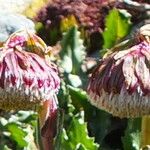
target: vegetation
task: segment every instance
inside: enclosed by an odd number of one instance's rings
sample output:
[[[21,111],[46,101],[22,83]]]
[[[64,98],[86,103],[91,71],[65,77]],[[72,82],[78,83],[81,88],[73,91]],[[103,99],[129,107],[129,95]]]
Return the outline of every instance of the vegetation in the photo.
[[[142,1],[136,2],[130,1],[126,2],[124,1],[120,2],[105,2],[98,5],[94,4],[99,2],[94,0],[92,7],[90,12],[84,12],[84,16],[78,18],[79,12],[70,11],[73,7],[70,8],[71,2],[69,1],[61,0],[64,2],[58,1],[55,6],[55,0],[53,2],[49,2],[46,6],[42,7],[37,16],[33,18],[30,18],[35,24],[36,33],[49,45],[50,45],[49,50],[46,54],[46,59],[51,59],[54,63],[58,65],[59,75],[61,79],[61,86],[58,95],[58,100],[59,106],[57,118],[57,132],[54,138],[54,149],[57,150],[133,150],[139,150],[141,142],[140,138],[141,130],[141,118],[131,119],[114,117],[110,114],[91,105],[89,101],[89,97],[87,91],[88,80],[95,66],[102,57],[114,47],[122,41],[134,35],[138,28],[146,22],[149,21],[150,16],[149,15],[150,5]],[[5,112],[4,110],[0,110],[0,150],[37,150],[37,144],[39,131],[38,124],[38,115],[34,108],[29,111],[13,111]],[[87,15],[91,15],[92,11],[96,12],[96,20],[94,17],[94,12],[91,16],[88,22],[84,21]],[[78,0],[72,4],[77,5],[83,1]],[[67,7],[62,10],[57,9],[62,5]],[[26,11],[28,16],[32,16],[33,12],[29,15],[31,8],[30,11]],[[99,17],[97,9],[102,12]],[[44,14],[44,9],[49,10]],[[84,1],[88,6],[88,0]],[[99,19],[95,24],[97,18]],[[54,7],[55,7],[55,11],[53,12]],[[65,9],[67,13],[64,12]]]

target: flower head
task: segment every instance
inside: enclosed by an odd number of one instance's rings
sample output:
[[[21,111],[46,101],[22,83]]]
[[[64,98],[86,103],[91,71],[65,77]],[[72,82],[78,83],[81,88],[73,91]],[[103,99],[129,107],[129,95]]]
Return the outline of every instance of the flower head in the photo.
[[[0,53],[0,108],[9,110],[14,109],[14,110],[27,109],[32,108],[34,104],[39,104],[47,100],[53,99],[53,98],[58,91],[60,84],[60,80],[58,76],[58,72],[56,66],[52,63],[47,63],[43,58],[36,54],[31,52],[23,51],[27,49],[29,45],[28,42],[27,38],[31,37],[26,34],[21,35],[17,33],[12,35],[5,44],[5,46],[1,48]],[[37,35],[32,34],[32,37],[36,38],[38,40],[40,39],[36,36]],[[39,42],[33,46],[38,49]],[[30,41],[34,39],[30,38]]]
[[[92,104],[111,113],[116,116],[123,117],[136,117],[150,114],[150,50],[149,29],[149,25],[141,27],[140,32],[134,40],[131,46],[124,50],[120,49],[120,51],[116,51],[105,58],[101,60],[97,67],[94,71],[90,79],[88,90],[91,100],[90,100]]]

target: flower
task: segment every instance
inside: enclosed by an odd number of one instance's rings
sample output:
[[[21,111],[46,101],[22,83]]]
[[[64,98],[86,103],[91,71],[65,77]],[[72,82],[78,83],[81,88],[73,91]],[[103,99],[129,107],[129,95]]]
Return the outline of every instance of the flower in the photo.
[[[15,110],[31,108],[33,107],[33,105],[41,103],[42,101],[51,99],[55,93],[57,93],[59,88],[60,80],[58,76],[56,67],[52,64],[50,65],[46,63],[46,61],[37,55],[36,54],[18,50],[14,50],[13,48],[9,48],[9,49],[2,48],[0,52],[1,57],[0,60],[0,108],[3,109],[9,109],[7,110],[15,109]]]
[[[150,56],[150,40],[149,36],[150,34],[149,29],[150,25],[144,25],[140,30],[139,34],[135,37],[134,42],[124,49],[120,49],[110,54],[105,58],[102,59],[92,74],[89,83],[88,87],[88,91],[90,98],[90,102],[96,106],[116,116],[123,117],[137,117],[150,114]]]
[[[58,92],[60,85],[60,79],[58,75],[58,71],[56,66],[51,61],[47,62],[44,58],[44,54],[47,48],[46,44],[37,36],[35,34],[28,31],[18,31],[10,36],[4,45],[0,50],[0,109],[7,110],[27,110],[32,108],[38,106],[39,119],[41,128],[41,133],[44,147],[49,149],[50,145],[44,145],[46,141],[47,144],[50,139],[51,141],[54,135],[55,137],[56,129],[57,114],[58,108],[58,104],[56,95]]]

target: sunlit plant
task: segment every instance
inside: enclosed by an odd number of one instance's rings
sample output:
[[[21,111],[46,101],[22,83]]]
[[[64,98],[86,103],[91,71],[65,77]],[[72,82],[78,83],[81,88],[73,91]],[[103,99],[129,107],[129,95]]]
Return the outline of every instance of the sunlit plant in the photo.
[[[144,116],[142,126],[142,146],[150,144],[149,131],[149,117],[147,117],[150,113],[150,99],[149,95],[150,89],[149,83],[150,71],[149,63],[150,59],[150,31],[149,33],[150,25],[148,24],[142,27],[141,27],[139,31],[134,38],[127,41],[123,43],[111,50],[112,51],[108,54],[101,60],[91,76],[88,88],[88,92],[90,96],[90,102],[97,107],[102,109],[112,114],[121,118],[127,117],[128,118],[140,117]]]
[[[47,48],[44,42],[37,36],[29,31],[18,31],[10,36],[8,40],[6,41],[4,45],[0,50],[0,93],[0,108],[4,110],[28,110],[36,107],[36,111],[37,111],[39,115],[41,140],[43,144],[44,150],[52,149],[53,145],[53,138],[56,134],[56,130],[57,112],[58,104],[56,95],[58,92],[60,84],[60,79],[58,75],[57,67],[51,62],[47,62],[42,55],[46,52]],[[41,147],[40,145],[37,146]]]

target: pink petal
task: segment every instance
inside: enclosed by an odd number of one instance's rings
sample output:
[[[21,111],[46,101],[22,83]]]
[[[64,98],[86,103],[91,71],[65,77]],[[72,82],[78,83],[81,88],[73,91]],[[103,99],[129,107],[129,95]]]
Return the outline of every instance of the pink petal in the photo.
[[[134,59],[132,55],[128,55],[124,60],[123,67],[123,74],[125,78],[125,81],[126,87],[129,93],[135,92],[134,91],[137,84],[137,80],[138,81],[136,76],[135,75],[135,70],[134,72],[135,68]]]
[[[150,78],[150,74],[149,70],[146,65],[145,62],[145,57],[139,57],[139,58],[136,63],[136,67],[135,70],[136,68],[136,73],[138,78],[141,85],[140,86],[144,94],[147,94],[150,90],[150,86],[149,82]]]

